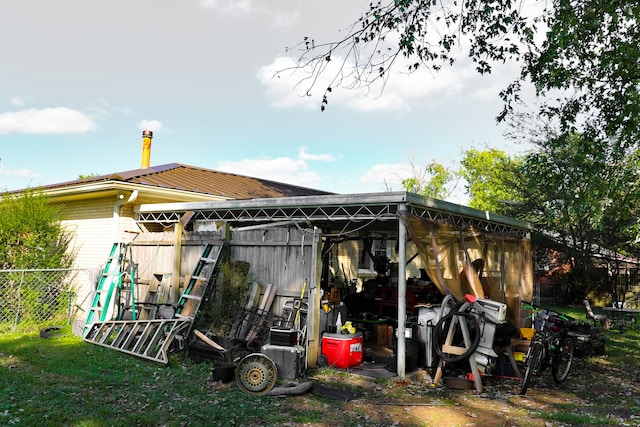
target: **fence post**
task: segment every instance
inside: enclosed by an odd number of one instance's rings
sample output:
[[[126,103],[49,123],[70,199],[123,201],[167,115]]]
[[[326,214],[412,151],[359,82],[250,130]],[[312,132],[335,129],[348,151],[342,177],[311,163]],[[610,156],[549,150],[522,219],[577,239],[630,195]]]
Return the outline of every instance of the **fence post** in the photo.
[[[21,278],[20,282],[18,286],[17,293],[18,301],[15,318],[13,328],[13,332],[16,332],[17,328],[17,325],[19,321],[19,315],[21,307],[21,289],[23,285],[25,272],[23,270],[21,273]]]

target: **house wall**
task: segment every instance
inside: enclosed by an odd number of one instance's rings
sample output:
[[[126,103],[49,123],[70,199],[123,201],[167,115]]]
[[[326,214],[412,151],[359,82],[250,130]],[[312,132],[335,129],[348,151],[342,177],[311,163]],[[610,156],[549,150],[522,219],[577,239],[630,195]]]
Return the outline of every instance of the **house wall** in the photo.
[[[113,197],[69,202],[64,203],[64,214],[61,223],[72,235],[71,247],[75,254],[74,268],[81,270],[77,280],[76,297],[76,302],[81,308],[81,313],[87,313],[91,305],[91,297],[102,267],[107,260],[114,243],[114,207],[117,200]],[[129,205],[120,206],[118,234],[118,240],[130,240],[135,234],[127,233],[127,231],[140,231],[133,218],[133,206]]]

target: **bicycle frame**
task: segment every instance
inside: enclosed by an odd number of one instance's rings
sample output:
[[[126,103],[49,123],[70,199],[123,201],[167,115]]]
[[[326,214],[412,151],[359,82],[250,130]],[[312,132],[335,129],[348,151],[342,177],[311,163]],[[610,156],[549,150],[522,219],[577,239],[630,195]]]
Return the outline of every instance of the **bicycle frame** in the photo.
[[[541,323],[539,327],[535,327],[534,333],[525,360],[525,373],[521,386],[520,395],[525,394],[533,376],[541,374],[547,366],[552,366],[552,374],[555,382],[559,383],[565,380],[569,372],[573,358],[573,341],[566,335],[567,329],[566,324],[561,327],[559,331],[555,332],[549,328],[548,322],[551,315],[547,314],[541,317]],[[534,310],[532,316],[536,316],[536,308],[533,305],[524,307]],[[559,313],[559,318],[566,322],[570,322],[567,317]],[[541,309],[537,309],[538,314]]]

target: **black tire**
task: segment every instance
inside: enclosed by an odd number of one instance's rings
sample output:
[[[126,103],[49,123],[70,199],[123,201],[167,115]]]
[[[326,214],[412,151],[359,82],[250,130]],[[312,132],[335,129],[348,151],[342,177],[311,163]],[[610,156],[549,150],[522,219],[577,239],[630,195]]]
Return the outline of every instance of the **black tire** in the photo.
[[[465,360],[469,358],[474,353],[478,346],[481,337],[481,333],[478,321],[475,316],[468,312],[454,310],[439,320],[434,329],[433,337],[434,343],[434,349],[439,358],[445,362],[449,363],[453,363]],[[461,354],[449,354],[442,350],[450,327],[456,316],[466,319],[468,321],[467,326],[472,337],[472,341],[469,347]],[[461,335],[456,342],[457,345],[464,343]]]
[[[525,363],[525,373],[522,381],[520,390],[519,395],[524,395],[526,392],[531,382],[533,375],[537,373],[538,367],[540,366],[543,353],[543,347],[542,343],[538,341],[533,341],[530,346]]]
[[[329,366],[328,360],[326,356],[327,355],[322,354],[318,357],[317,362],[318,367],[323,368],[325,368]]]
[[[554,359],[552,366],[552,375],[555,382],[560,383],[564,381],[568,376],[572,364],[574,353],[574,344],[572,339],[568,337],[564,337],[561,341],[559,348],[556,349]]]
[[[51,326],[40,329],[39,334],[40,338],[47,338],[58,337],[62,336],[61,332],[62,326]]]

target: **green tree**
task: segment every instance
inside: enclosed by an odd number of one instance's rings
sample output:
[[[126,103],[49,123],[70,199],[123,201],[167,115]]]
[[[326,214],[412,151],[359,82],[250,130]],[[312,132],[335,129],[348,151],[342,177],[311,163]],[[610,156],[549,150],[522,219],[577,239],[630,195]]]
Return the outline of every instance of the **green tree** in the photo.
[[[412,172],[412,176],[402,180],[402,185],[405,190],[411,192],[430,198],[445,199],[451,194],[452,190],[451,186],[454,180],[454,174],[441,164],[434,161],[421,168],[416,166],[414,161],[411,161]]]
[[[525,156],[516,176],[520,179],[517,184],[522,203],[514,214],[520,218],[532,222],[547,241],[552,240],[562,248],[571,264],[572,276],[569,299],[581,298],[598,283],[592,282],[594,258],[610,257],[617,254],[639,256],[638,211],[640,204],[640,178],[637,152],[632,152],[622,155],[609,141],[589,139],[582,135],[573,134],[551,137]]]
[[[50,204],[46,196],[35,190],[28,190],[19,195],[4,194],[0,202],[0,269],[24,269],[65,268],[70,266],[72,262],[70,251],[71,235],[61,226],[62,210],[58,207]]]
[[[490,73],[495,62],[514,61],[521,65],[521,76],[500,93],[506,107],[497,119],[503,120],[518,101],[523,82],[531,82],[542,99],[552,92],[553,97],[541,103],[539,112],[558,121],[564,134],[578,132],[592,139],[608,138],[621,147],[637,144],[640,125],[640,26],[640,4],[635,0],[552,0],[548,2],[501,0],[489,2],[482,0],[382,0],[371,3],[338,40],[322,43],[306,36],[299,45],[301,52],[295,67],[309,72],[304,79],[310,90],[318,84],[320,75],[333,70],[323,96],[320,108],[325,109],[330,94],[334,89],[368,87],[377,82],[385,83],[399,66],[409,73],[424,68],[436,71],[455,62],[464,49],[479,73]],[[337,70],[328,66],[334,60],[341,64]]]
[[[474,149],[464,151],[460,163],[461,167],[457,173],[466,183],[464,188],[469,196],[469,206],[478,209],[507,214],[513,203],[519,203],[521,198],[515,185],[517,178],[517,169],[521,163],[518,159],[508,156],[503,150],[495,149],[480,150]]]
[[[91,178],[99,176],[99,174],[95,173],[91,173],[87,175],[81,174],[78,177],[79,180],[82,180]]]

